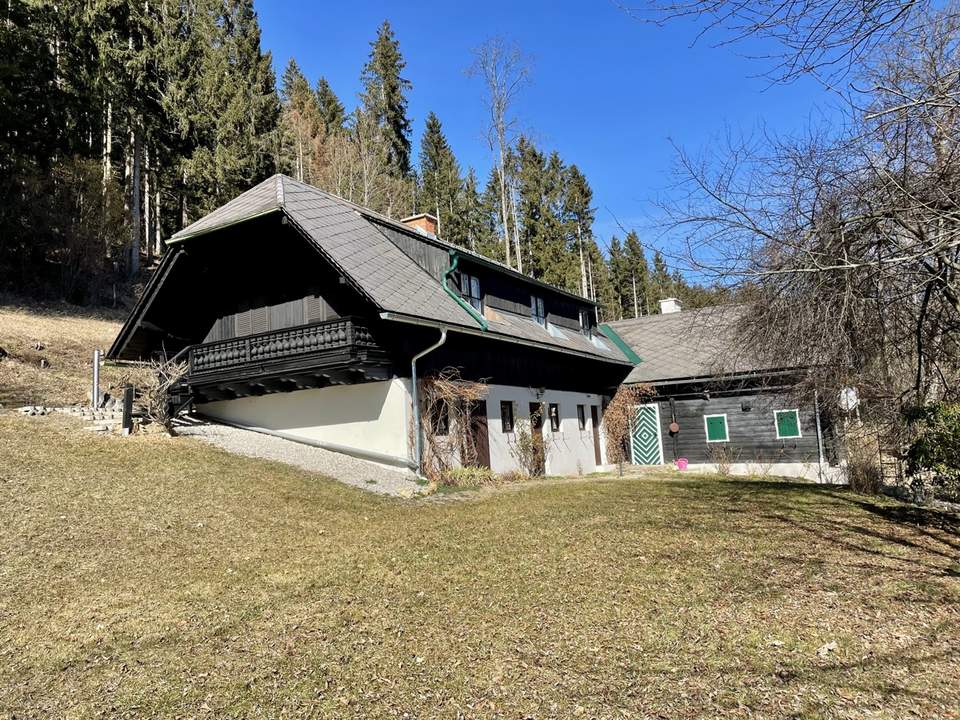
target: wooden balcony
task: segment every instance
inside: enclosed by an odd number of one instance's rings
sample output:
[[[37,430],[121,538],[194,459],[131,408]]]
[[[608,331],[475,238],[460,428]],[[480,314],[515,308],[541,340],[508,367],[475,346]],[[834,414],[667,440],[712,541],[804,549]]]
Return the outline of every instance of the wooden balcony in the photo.
[[[375,340],[366,324],[358,318],[345,317],[333,320],[220,341],[196,345],[189,350],[187,383],[198,401],[231,398],[390,378],[390,364],[388,354]]]

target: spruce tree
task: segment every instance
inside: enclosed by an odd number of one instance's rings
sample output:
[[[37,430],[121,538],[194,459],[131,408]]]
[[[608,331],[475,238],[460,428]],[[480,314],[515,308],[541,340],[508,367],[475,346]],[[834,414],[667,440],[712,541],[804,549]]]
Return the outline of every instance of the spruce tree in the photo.
[[[624,279],[628,284],[622,292],[623,297],[630,298],[627,304],[630,316],[638,316],[650,314],[657,304],[650,302],[650,272],[643,247],[636,232],[631,229],[626,236],[623,248],[625,259],[625,265],[628,276]]]
[[[567,168],[564,179],[564,216],[567,227],[568,244],[572,253],[577,256],[581,296],[590,297],[591,293],[588,280],[587,253],[585,248],[592,240],[592,227],[595,216],[595,209],[591,207],[593,198],[592,191],[586,178],[575,164]]]
[[[591,237],[585,244],[585,259],[588,293],[590,297],[598,303],[598,321],[603,322],[619,319],[619,299],[614,286],[609,266],[595,240]]]
[[[615,317],[609,318],[618,320],[628,316],[626,310],[630,296],[624,294],[630,278],[630,274],[620,241],[614,235],[610,242],[608,264],[615,297],[615,304],[613,309]]]
[[[536,278],[574,292],[579,284],[579,272],[567,245],[563,229],[563,208],[564,166],[556,151],[545,157],[526,137],[521,137],[516,148],[519,160],[518,219],[522,266],[527,273]]]
[[[484,233],[476,241],[476,251],[499,262],[506,263],[506,246],[503,241],[504,231],[502,227],[502,206],[500,192],[501,185],[497,167],[492,167],[481,198],[481,213],[484,223]]]
[[[659,300],[670,297],[674,294],[674,281],[666,261],[661,252],[658,249],[654,254],[652,271],[650,281],[650,289],[651,305],[652,311],[659,312]]]
[[[201,114],[198,119],[201,124],[199,145],[184,163],[188,196],[193,200],[187,212],[191,218],[208,212],[273,173],[276,166],[275,138],[280,109],[269,54],[260,50],[260,32],[252,0],[204,0],[213,11],[203,20],[201,37],[205,40],[201,72],[198,83]]]
[[[344,106],[324,77],[319,77],[315,92],[317,105],[319,109],[320,119],[326,136],[336,135],[342,132],[346,124],[346,115]]]
[[[420,160],[421,195],[423,209],[437,216],[440,235],[453,242],[464,243],[462,196],[462,182],[457,161],[443,133],[441,123],[435,114],[431,112],[427,118],[424,133],[421,141]]]
[[[386,139],[389,165],[393,174],[399,177],[407,177],[411,171],[411,145],[410,141],[411,123],[407,115],[407,100],[404,93],[412,88],[412,84],[401,76],[405,63],[400,52],[399,44],[394,35],[389,22],[385,20],[379,28],[376,40],[371,43],[371,52],[361,76],[364,89],[361,95],[361,104],[364,112],[371,117]]]
[[[461,212],[462,212],[462,237],[460,242],[472,250],[486,254],[494,247],[503,247],[496,236],[495,223],[491,214],[496,212],[495,208],[489,208],[484,196],[479,190],[475,171],[470,167],[463,184]]]
[[[322,122],[316,96],[311,90],[308,81],[292,57],[283,73],[280,96],[282,109],[281,118],[282,141],[281,148],[282,169],[291,173],[297,180],[316,183],[315,160],[319,154],[322,137]]]

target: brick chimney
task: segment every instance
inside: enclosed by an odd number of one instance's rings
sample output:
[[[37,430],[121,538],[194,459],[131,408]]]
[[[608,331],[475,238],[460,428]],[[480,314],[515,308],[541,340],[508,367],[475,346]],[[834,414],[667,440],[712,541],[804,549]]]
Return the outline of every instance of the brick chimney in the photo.
[[[401,220],[401,222],[409,227],[436,236],[438,228],[438,220],[434,215],[427,213],[422,213],[410,216]]]
[[[681,312],[682,306],[680,300],[673,298],[664,298],[659,301],[660,311],[661,314],[669,314]]]

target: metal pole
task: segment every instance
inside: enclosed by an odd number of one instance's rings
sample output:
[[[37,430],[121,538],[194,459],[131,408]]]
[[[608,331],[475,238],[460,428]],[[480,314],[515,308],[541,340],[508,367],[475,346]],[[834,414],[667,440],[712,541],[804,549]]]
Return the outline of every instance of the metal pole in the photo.
[[[99,382],[100,362],[101,351],[97,348],[93,353],[93,368],[92,391],[92,397],[91,401],[93,410],[98,409],[100,402]]]

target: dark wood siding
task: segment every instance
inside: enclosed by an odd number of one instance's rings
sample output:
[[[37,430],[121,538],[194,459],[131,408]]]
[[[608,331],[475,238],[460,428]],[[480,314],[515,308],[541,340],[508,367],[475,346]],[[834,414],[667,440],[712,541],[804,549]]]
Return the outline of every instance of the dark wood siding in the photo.
[[[377,223],[377,228],[406,254],[439,281],[450,266],[449,252],[446,250],[407,234],[384,225]]]
[[[215,321],[203,342],[208,343],[275,330],[296,327],[301,325],[335,319],[338,315],[322,296],[314,294],[309,296],[271,305],[256,307],[227,315]]]
[[[471,261],[469,257],[461,256],[457,268],[479,278],[485,305],[494,309],[530,316],[531,294],[544,298],[548,320],[555,325],[576,331],[580,330],[580,309],[588,310],[588,317],[593,325],[592,306],[546,288],[536,286],[485,265]],[[439,281],[450,266],[449,251],[434,245],[426,240],[376,222],[377,228],[418,264]]]
[[[480,281],[485,305],[493,309],[517,314],[529,318],[531,311],[531,294],[543,298],[548,321],[560,327],[580,332],[580,309],[587,310],[589,318],[593,318],[592,306],[585,302],[580,304],[574,299],[550,290],[525,283],[508,275],[471,263],[467,260],[461,260],[459,267],[469,273],[477,276]]]
[[[674,398],[672,403],[667,391],[661,389],[659,403],[665,463],[684,456],[692,463],[709,463],[715,460],[715,448],[729,447],[733,462],[802,462],[817,463],[818,453],[815,414],[813,407],[803,405],[786,395],[752,392],[722,397]],[[774,410],[799,409],[802,438],[777,440]],[[704,415],[726,414],[729,443],[706,443]],[[669,427],[674,418],[681,428],[674,436],[670,434]]]

